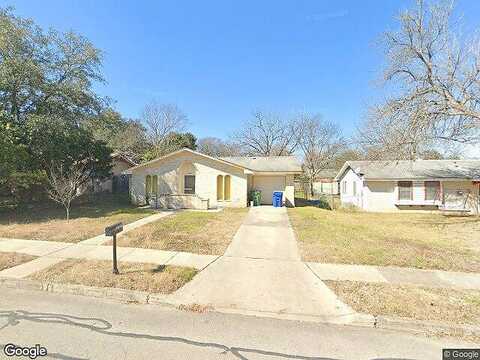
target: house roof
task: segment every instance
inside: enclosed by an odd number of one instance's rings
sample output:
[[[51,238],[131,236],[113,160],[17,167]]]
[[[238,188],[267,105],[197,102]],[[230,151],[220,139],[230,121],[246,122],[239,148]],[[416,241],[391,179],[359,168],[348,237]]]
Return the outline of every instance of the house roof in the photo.
[[[338,170],[334,169],[326,169],[322,170],[317,174],[316,179],[334,179],[338,172]]]
[[[414,161],[402,160],[393,160],[389,161],[347,161],[334,179],[340,180],[349,167],[356,173],[363,176],[366,179],[388,180],[405,179],[413,180],[418,179],[461,179],[476,180],[480,179],[480,160],[418,160]]]
[[[136,166],[137,164],[137,163],[133,161],[133,160],[121,153],[120,153],[114,152],[116,153],[112,153],[111,156],[112,159],[119,159],[127,163],[132,166]]]
[[[126,171],[125,173],[130,173],[134,170],[148,166],[149,166],[157,162],[178,154],[184,152],[194,154],[226,164],[235,167],[244,169],[245,167],[223,160],[219,158],[212,157],[208,155],[198,152],[195,151],[188,148],[183,148],[152,160],[138,165],[131,168]]]
[[[130,173],[135,170],[143,167],[150,166],[154,163],[180,153],[185,152],[197,155],[239,168],[256,172],[287,172],[298,173],[302,171],[301,166],[297,159],[292,156],[262,157],[230,157],[216,158],[187,148],[183,148],[163,156],[130,168],[124,173]]]
[[[302,172],[301,165],[298,160],[295,156],[270,156],[266,157],[260,156],[255,156],[253,157],[222,157],[221,159],[229,162],[237,164],[255,172],[287,172],[298,173]]]

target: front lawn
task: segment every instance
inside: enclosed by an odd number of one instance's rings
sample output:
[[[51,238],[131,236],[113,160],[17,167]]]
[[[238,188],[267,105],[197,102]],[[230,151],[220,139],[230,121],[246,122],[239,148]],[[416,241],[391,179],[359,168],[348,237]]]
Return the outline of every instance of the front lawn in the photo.
[[[400,213],[375,213],[341,210],[332,211],[311,207],[289,208],[289,216],[298,240],[303,260],[313,262],[412,267],[424,269],[437,269],[453,271],[480,272],[480,219],[476,217],[448,217],[438,214]]]
[[[43,240],[67,242],[77,242],[103,233],[105,227],[117,222],[129,223],[154,213],[154,210],[147,208],[139,208],[129,204],[126,199],[109,194],[103,194],[89,198],[81,199],[72,205],[71,212],[71,217],[69,221],[65,221],[65,213],[62,208],[51,202],[47,201],[14,209],[0,208],[0,237],[37,240]]]
[[[120,237],[117,241],[120,246],[137,247],[144,248],[190,252],[200,254],[222,255],[230,243],[248,211],[248,209],[244,208],[237,209],[229,208],[219,212],[183,211],[155,222],[143,226],[127,233]]]
[[[445,322],[457,324],[477,325],[480,320],[480,291],[474,290],[460,290],[393,285],[392,284],[339,281],[324,281],[341,299],[356,311],[373,315],[381,315],[390,317],[411,318],[409,319]]]
[[[28,262],[38,257],[30,255],[29,255],[12,252],[0,252],[0,271],[9,268]]]
[[[181,287],[195,276],[197,272],[195,269],[186,267],[156,265],[152,264],[120,262],[118,267],[120,274],[115,276],[112,272],[112,261],[82,260],[74,259],[76,260],[67,260],[29,276],[30,279],[48,282],[66,283],[89,286],[102,287],[117,288],[167,294],[173,292]]]

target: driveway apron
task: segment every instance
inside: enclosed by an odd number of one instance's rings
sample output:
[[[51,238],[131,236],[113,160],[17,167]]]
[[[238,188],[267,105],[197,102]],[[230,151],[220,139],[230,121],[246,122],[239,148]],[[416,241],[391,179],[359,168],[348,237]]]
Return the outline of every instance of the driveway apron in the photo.
[[[220,311],[277,316],[282,315],[287,318],[301,318],[312,317],[334,322],[347,323],[354,320],[355,314],[353,310],[339,300],[335,295],[305,264],[301,262],[294,233],[290,225],[286,208],[277,208],[265,206],[251,208],[225,254],[200,273],[190,282],[171,296],[171,301],[181,304],[194,304],[209,305]]]

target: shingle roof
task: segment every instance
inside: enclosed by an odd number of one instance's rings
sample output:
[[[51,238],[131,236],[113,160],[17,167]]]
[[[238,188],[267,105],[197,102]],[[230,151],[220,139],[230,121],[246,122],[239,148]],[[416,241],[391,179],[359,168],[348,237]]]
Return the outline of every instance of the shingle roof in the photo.
[[[362,174],[367,179],[448,179],[459,179],[480,180],[480,160],[418,160],[414,161],[402,160],[394,160],[390,161],[347,161],[336,177],[337,181],[341,177],[348,167],[358,174]]]
[[[324,169],[319,172],[316,177],[318,179],[333,179],[337,175],[338,171],[337,169]]]
[[[242,166],[249,169],[253,171],[262,172],[302,172],[301,164],[295,156],[273,156],[265,157],[257,156],[255,157],[221,157],[222,160]]]

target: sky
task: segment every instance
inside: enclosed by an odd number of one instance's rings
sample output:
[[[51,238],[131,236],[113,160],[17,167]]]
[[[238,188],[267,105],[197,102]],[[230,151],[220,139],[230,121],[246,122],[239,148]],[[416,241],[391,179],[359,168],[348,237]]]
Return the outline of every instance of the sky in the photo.
[[[107,83],[95,86],[98,92],[113,99],[115,108],[125,117],[139,118],[144,105],[152,100],[177,104],[189,117],[189,130],[199,137],[211,136],[226,138],[258,109],[290,115],[297,111],[320,113],[327,120],[337,122],[346,135],[351,135],[365,116],[368,107],[381,99],[383,92],[379,83],[384,57],[377,44],[383,31],[397,29],[396,14],[412,5],[413,0],[313,1],[302,0],[280,1],[223,0],[219,1],[118,1],[108,0],[8,1],[0,0],[0,6],[13,6],[17,15],[31,18],[42,27],[64,31],[73,30],[87,37],[95,46],[103,51],[103,73]],[[480,0],[457,0],[457,12],[463,15],[464,31],[480,28]]]

